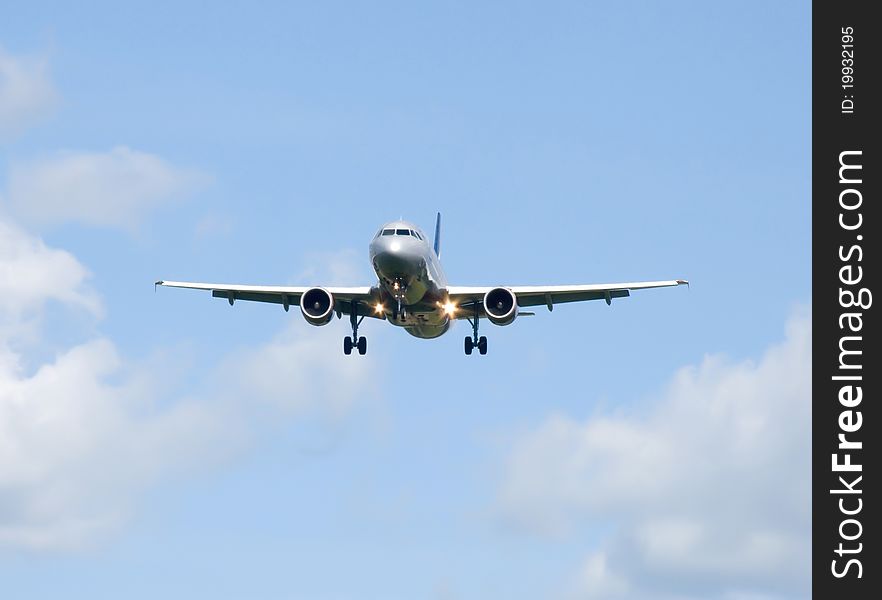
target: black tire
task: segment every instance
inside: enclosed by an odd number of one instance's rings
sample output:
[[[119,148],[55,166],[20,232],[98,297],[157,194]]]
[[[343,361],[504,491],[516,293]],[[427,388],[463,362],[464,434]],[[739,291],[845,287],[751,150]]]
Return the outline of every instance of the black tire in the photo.
[[[478,346],[479,352],[482,356],[487,354],[487,339],[484,335],[479,338]]]
[[[343,350],[345,355],[350,355],[353,347],[351,338],[347,336],[347,337],[344,338],[343,346]]]
[[[465,337],[464,340],[464,350],[466,355],[470,355],[472,354],[473,346],[474,346],[473,341],[471,337]]]
[[[365,355],[367,351],[367,341],[366,337],[362,336],[358,340],[357,348],[360,355]]]

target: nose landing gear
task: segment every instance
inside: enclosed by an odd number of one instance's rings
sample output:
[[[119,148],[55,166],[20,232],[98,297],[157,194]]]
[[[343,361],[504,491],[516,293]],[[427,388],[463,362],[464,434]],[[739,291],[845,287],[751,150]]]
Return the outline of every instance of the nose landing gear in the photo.
[[[395,279],[392,286],[394,299],[396,303],[393,308],[392,312],[393,320],[400,320],[402,323],[406,321],[407,314],[404,302],[406,294],[406,284],[400,279]]]
[[[392,312],[392,319],[398,321],[405,322],[407,317],[407,310],[402,298],[396,298],[396,303],[393,307]]]

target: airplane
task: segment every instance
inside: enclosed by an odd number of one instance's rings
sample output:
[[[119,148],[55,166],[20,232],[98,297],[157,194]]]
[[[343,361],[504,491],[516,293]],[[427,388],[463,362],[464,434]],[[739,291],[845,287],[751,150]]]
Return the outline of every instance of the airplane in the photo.
[[[441,264],[441,214],[437,213],[433,244],[418,226],[402,220],[386,223],[376,232],[369,246],[369,258],[378,279],[374,286],[346,287],[269,286],[163,281],[157,281],[154,285],[211,291],[213,297],[226,298],[231,306],[238,300],[280,304],[287,313],[291,305],[298,305],[305,320],[313,326],[325,326],[336,316],[348,315],[352,331],[343,341],[343,354],[350,355],[355,348],[361,356],[367,353],[367,338],[358,335],[359,326],[366,317],[384,320],[419,338],[436,338],[447,332],[454,320],[468,320],[474,333],[464,339],[464,354],[471,355],[475,347],[482,356],[488,352],[487,337],[479,335],[479,321],[483,318],[498,326],[510,325],[519,316],[531,316],[535,314],[521,308],[545,305],[550,312],[556,304],[603,299],[609,306],[614,298],[628,297],[633,290],[689,285],[684,279],[660,281],[604,284],[528,286],[449,286]]]

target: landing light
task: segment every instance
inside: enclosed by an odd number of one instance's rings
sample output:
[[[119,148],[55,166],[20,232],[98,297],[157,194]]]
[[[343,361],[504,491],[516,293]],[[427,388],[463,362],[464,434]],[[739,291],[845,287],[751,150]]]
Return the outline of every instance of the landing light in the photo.
[[[442,309],[447,316],[453,317],[458,307],[452,302],[448,301],[442,305]]]
[[[385,312],[385,308],[383,304],[378,302],[375,306],[374,309],[376,313],[377,314],[382,314]]]

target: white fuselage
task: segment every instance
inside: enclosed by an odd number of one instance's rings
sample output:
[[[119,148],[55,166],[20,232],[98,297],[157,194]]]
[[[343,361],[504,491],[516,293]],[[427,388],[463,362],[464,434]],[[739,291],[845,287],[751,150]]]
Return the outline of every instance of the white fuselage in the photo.
[[[439,259],[425,234],[415,225],[402,221],[395,221],[385,225],[377,233],[369,247],[370,261],[377,276],[380,300],[376,308],[378,312],[382,311],[391,324],[403,327],[414,336],[424,338],[438,337],[449,329],[450,319],[443,309],[446,298],[447,281]]]

